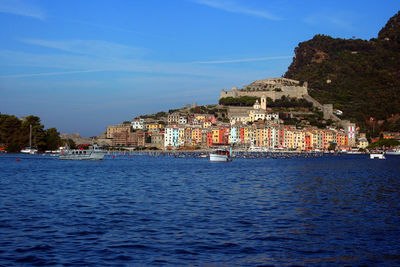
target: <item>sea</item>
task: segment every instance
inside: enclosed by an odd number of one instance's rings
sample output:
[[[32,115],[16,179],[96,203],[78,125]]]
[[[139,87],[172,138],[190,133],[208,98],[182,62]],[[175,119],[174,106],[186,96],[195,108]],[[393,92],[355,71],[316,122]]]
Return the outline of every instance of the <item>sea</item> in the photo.
[[[386,160],[369,159],[368,155],[351,155],[314,157],[235,159],[231,162],[211,162],[206,158],[160,156],[156,157],[142,155],[107,157],[102,161],[62,161],[54,157],[38,155],[2,154],[0,158],[0,266],[361,266],[400,266],[400,156],[387,156]]]

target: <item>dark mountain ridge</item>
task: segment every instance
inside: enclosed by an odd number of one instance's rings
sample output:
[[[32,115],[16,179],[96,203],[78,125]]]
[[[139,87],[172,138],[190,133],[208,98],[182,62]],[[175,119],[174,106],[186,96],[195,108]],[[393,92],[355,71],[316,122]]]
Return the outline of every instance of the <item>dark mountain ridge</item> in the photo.
[[[391,18],[378,34],[378,38],[374,38],[370,40],[333,38],[325,35],[316,35],[310,40],[300,43],[295,50],[295,56],[284,77],[302,81],[307,81],[309,85],[309,94],[322,103],[333,103],[335,107],[344,112],[344,118],[356,121],[363,129],[368,131],[371,123],[371,116],[376,121],[380,121],[380,130],[393,130],[400,131],[400,122],[395,115],[400,113],[400,11]]]

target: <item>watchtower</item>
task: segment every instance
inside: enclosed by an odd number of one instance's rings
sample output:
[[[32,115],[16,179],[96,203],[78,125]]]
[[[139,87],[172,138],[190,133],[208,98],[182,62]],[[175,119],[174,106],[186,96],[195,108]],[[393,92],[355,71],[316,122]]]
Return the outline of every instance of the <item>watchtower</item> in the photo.
[[[261,108],[262,110],[266,110],[267,108],[267,103],[265,94],[263,94],[261,98]]]

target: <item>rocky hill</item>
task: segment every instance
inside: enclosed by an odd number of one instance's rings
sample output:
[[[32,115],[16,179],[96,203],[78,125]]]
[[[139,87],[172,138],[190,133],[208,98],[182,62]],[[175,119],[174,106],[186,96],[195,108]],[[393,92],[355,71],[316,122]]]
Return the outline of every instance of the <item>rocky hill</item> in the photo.
[[[316,35],[313,39],[300,43],[295,50],[295,58],[283,77],[308,82],[309,84],[309,94],[322,103],[334,103],[335,107],[343,111],[345,118],[354,120],[365,130],[369,130],[370,118],[374,117],[380,124],[381,130],[400,130],[400,122],[394,114],[400,114],[400,11],[389,20],[384,28],[378,33],[378,37],[370,40],[333,38],[325,35]]]

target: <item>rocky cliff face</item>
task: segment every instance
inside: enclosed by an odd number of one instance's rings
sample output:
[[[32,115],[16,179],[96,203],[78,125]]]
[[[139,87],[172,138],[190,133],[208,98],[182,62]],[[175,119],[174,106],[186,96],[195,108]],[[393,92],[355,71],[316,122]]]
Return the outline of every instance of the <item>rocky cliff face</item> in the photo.
[[[396,15],[391,18],[390,19],[382,30],[379,32],[378,37],[380,40],[384,40],[400,43],[400,10]]]
[[[316,35],[313,39],[300,43],[295,50],[295,58],[283,77],[303,81],[309,81],[309,94],[322,103],[334,103],[336,108],[343,110],[345,118],[356,120],[361,126],[365,126],[370,117],[384,120],[393,116],[393,114],[400,113],[400,56],[400,11],[389,20],[384,28],[379,32],[378,37],[369,40],[333,38],[325,35]],[[386,128],[390,131],[388,123]]]

